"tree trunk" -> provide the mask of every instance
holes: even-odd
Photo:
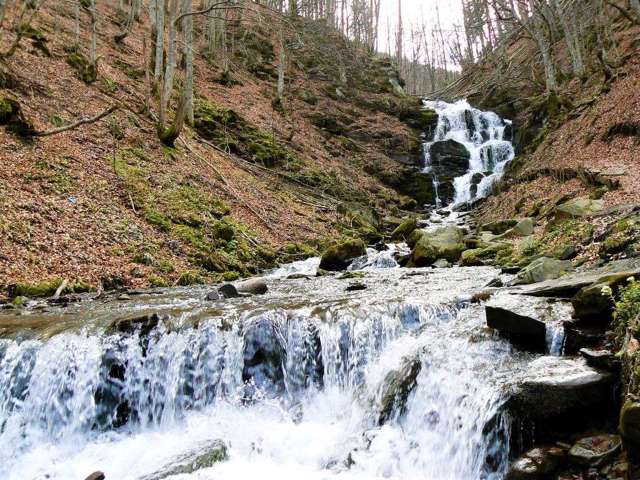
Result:
[[[193,105],[194,85],[193,45],[193,15],[189,15],[192,11],[192,0],[184,0],[182,13],[186,15],[182,20],[185,63],[185,83],[184,87],[185,107],[185,112],[186,120],[189,125],[193,125],[194,119],[194,109]]]
[[[278,71],[277,94],[277,101],[281,104],[283,99],[285,83],[285,68],[286,58],[284,42],[284,38],[282,29],[279,34],[279,58]]]
[[[159,117],[160,117],[160,125],[164,128],[166,121],[166,114],[168,105],[170,101],[174,85],[174,76],[176,64],[176,43],[177,29],[175,23],[177,16],[179,0],[171,0],[168,22],[167,21],[169,30],[168,34],[167,57],[164,74],[162,81],[162,87]]]
[[[162,73],[164,48],[164,0],[155,0],[155,25],[156,37],[154,42],[155,46],[154,80],[157,83]]]

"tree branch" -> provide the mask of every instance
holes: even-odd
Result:
[[[93,117],[87,118],[83,118],[73,123],[57,128],[49,130],[34,133],[34,136],[40,137],[53,135],[76,128],[82,125],[94,123],[105,117],[109,115],[118,109],[118,105],[112,105],[104,111]]]

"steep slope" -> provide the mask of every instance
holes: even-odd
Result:
[[[417,204],[382,184],[378,176],[404,188],[412,170],[390,158],[412,163],[419,156],[420,101],[403,96],[398,76],[390,61],[362,51],[323,24],[300,20],[287,28],[285,42],[290,45],[283,105],[274,104],[277,78],[276,65],[277,23],[270,17],[248,17],[233,27],[232,75],[224,75],[217,63],[195,55],[196,115],[194,127],[187,127],[173,149],[163,147],[157,138],[153,113],[157,99],[148,97],[144,61],[149,26],[143,18],[120,45],[111,40],[120,31],[118,10],[101,7],[98,51],[100,56],[97,81],[85,84],[73,59],[81,58],[89,41],[83,30],[79,47],[69,47],[75,43],[73,11],[68,5],[48,3],[39,12],[16,53],[2,64],[0,96],[5,105],[18,101],[24,116],[39,132],[98,114],[112,104],[119,110],[99,121],[52,136],[20,137],[9,126],[0,129],[0,291],[50,293],[64,278],[79,288],[181,284],[229,279],[307,255],[338,236],[365,236],[375,241],[382,217]],[[1,45],[9,45],[16,32],[5,28]]]

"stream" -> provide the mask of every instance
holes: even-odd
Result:
[[[198,479],[354,479],[500,480],[509,463],[510,424],[502,408],[513,385],[520,379],[533,355],[519,352],[487,328],[483,305],[470,302],[471,296],[501,274],[491,267],[402,269],[394,258],[407,252],[405,245],[394,245],[379,253],[372,249],[349,268],[363,277],[315,276],[320,259],[313,258],[282,267],[266,275],[269,293],[238,298],[206,300],[213,287],[193,287],[112,294],[58,306],[46,302],[34,303],[22,311],[0,311],[0,479],[82,480],[95,471],[103,471],[107,480]],[[471,110],[476,132],[462,132],[465,104],[435,104],[442,117],[435,138],[457,138],[471,153],[468,173],[456,180],[456,203],[471,200],[469,185],[474,172],[486,175],[477,192],[481,196],[513,155],[513,148],[503,138],[506,123],[493,114]]]

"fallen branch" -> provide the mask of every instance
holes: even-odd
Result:
[[[32,135],[39,137],[48,136],[61,133],[69,130],[74,129],[82,125],[94,123],[109,115],[118,109],[118,105],[112,105],[107,109],[99,114],[93,117],[87,118],[83,118],[73,123],[57,128],[40,132],[36,132]]]

